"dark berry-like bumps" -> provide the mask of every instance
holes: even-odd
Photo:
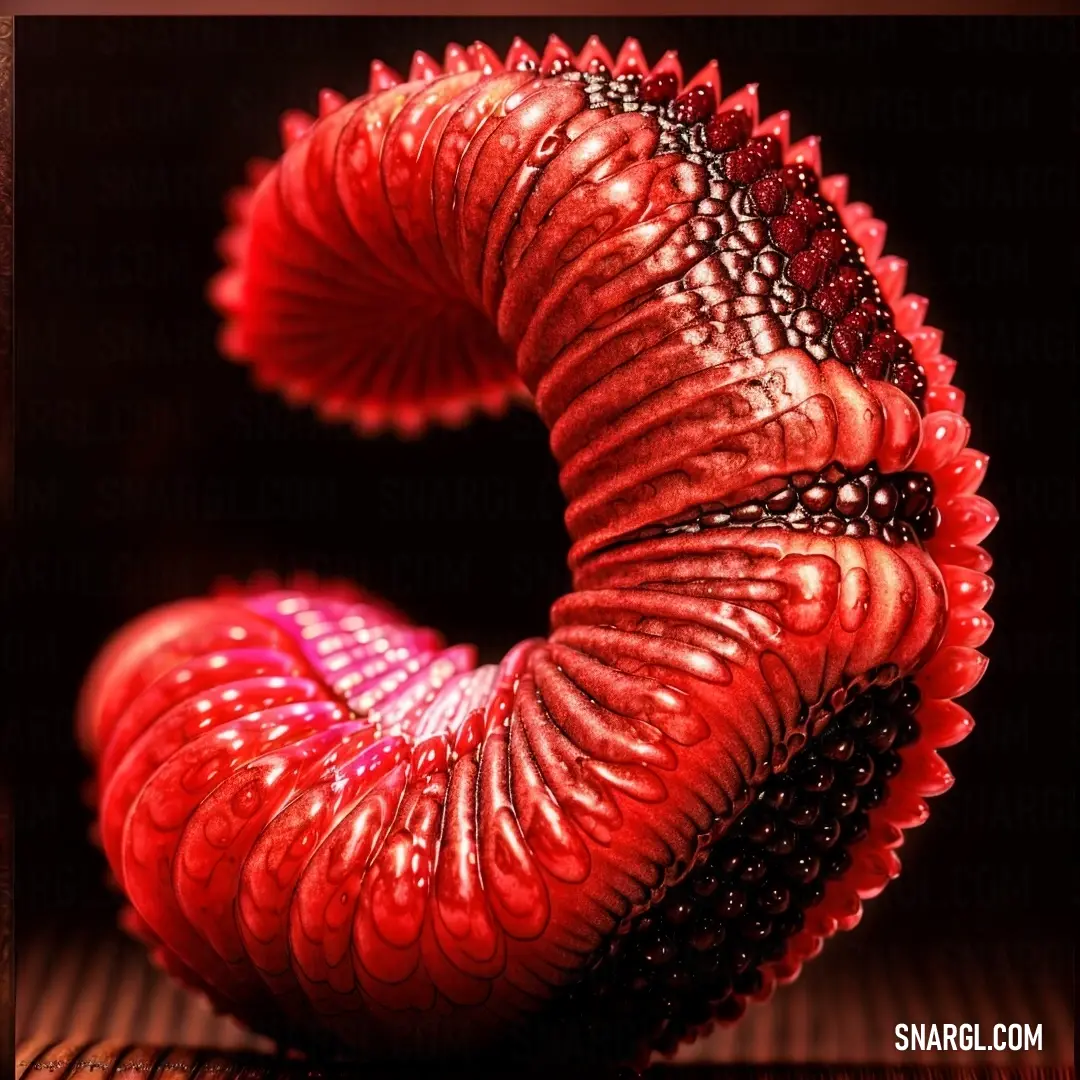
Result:
[[[755,138],[748,144],[748,148],[756,153],[767,166],[771,167],[780,166],[782,159],[782,147],[779,140],[775,136],[766,134]]]
[[[704,134],[706,146],[711,150],[718,153],[744,145],[749,136],[751,128],[750,119],[744,109],[726,111],[711,118],[705,125]]]
[[[759,213],[763,216],[770,217],[779,213],[784,209],[787,198],[787,190],[777,176],[770,175],[757,180],[750,189],[750,194]]]
[[[836,319],[843,315],[850,305],[850,295],[836,280],[820,286],[813,294],[811,298],[811,304],[829,319]]]
[[[809,249],[798,252],[792,259],[789,265],[787,273],[790,280],[805,290],[811,290],[819,283],[828,265],[826,260],[819,252]]]
[[[861,352],[854,366],[856,372],[862,380],[883,378],[886,370],[887,358],[882,350],[875,346],[871,346]]]
[[[736,183],[743,184],[748,184],[759,178],[766,169],[766,164],[759,154],[746,146],[732,152],[725,158],[724,167],[729,179]]]
[[[839,260],[844,253],[845,247],[843,238],[839,231],[832,229],[824,229],[815,234],[811,245],[814,251],[818,252],[831,262]]]
[[[678,90],[678,81],[673,73],[662,73],[655,76],[645,79],[640,86],[639,95],[642,101],[651,104],[661,104],[674,98]]]
[[[711,88],[702,84],[686,91],[675,100],[672,109],[672,118],[677,122],[688,124],[692,124],[702,120],[713,112],[716,106],[715,95]]]
[[[857,357],[861,349],[861,341],[860,336],[856,330],[849,326],[840,325],[834,331],[832,337],[833,350],[838,359],[846,363],[852,363]]]
[[[771,236],[776,247],[786,254],[793,255],[804,248],[807,242],[808,231],[804,222],[790,215],[786,214],[773,221],[771,228]]]
[[[805,223],[809,229],[813,230],[824,221],[825,214],[819,203],[805,195],[797,194],[793,198],[788,212],[797,217]]]

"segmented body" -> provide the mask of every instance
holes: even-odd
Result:
[[[493,667],[351,591],[307,582],[161,608],[123,633],[99,660],[84,697],[80,730],[98,765],[103,848],[133,907],[132,922],[172,970],[251,1023],[298,1041],[319,1030],[352,1049],[414,1053],[493,1045],[524,1018],[558,1009],[596,970],[621,972],[620,951],[667,988],[655,1004],[619,992],[616,1013],[637,1030],[612,1052],[667,1048],[788,979],[899,870],[894,848],[951,780],[936,750],[966,735],[972,719],[955,703],[983,674],[989,558],[978,545],[997,518],[976,491],[987,459],[973,449],[939,331],[924,327],[925,299],[903,294],[904,262],[881,256],[885,228],[863,204],[847,203],[844,177],[821,178],[816,139],[788,147],[786,113],[758,121],[756,86],[722,99],[715,63],[685,86],[673,53],[649,71],[634,41],[614,61],[595,38],[577,58],[554,39],[542,58],[519,41],[504,64],[486,46],[447,49],[445,72],[421,54],[405,82],[377,64],[370,94],[350,104],[324,91],[322,118],[286,117],[286,155],[238,200],[215,298],[230,317],[222,343],[269,384],[368,430],[390,425],[409,433],[529,394],[548,427],[567,500],[574,591],[552,606],[550,637],[523,642]],[[799,846],[823,820],[826,811],[846,824],[839,858]],[[735,906],[706,879],[723,873],[758,890]],[[760,825],[768,805],[793,824]]]

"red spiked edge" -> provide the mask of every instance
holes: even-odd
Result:
[[[283,334],[271,315],[259,311],[248,296],[253,209],[261,185],[280,175],[280,163],[261,159],[249,163],[245,184],[231,191],[224,202],[228,223],[216,244],[225,267],[209,282],[209,300],[226,319],[217,339],[220,351],[230,359],[250,365],[259,387],[277,390],[294,406],[313,405],[327,421],[348,421],[364,436],[391,431],[402,437],[416,437],[433,425],[457,428],[479,413],[500,416],[513,404],[530,405],[532,400],[518,378],[512,363],[481,316],[476,316],[484,331],[470,338],[467,324],[453,344],[427,340],[415,350],[391,348],[358,357],[353,353],[362,337],[359,315],[354,339],[337,301],[330,321],[343,328],[328,347],[322,343],[330,332],[320,331],[320,344],[309,349],[275,344]],[[479,41],[465,48],[453,43],[447,46],[443,65],[422,51],[414,54],[407,82],[418,89],[442,77],[471,72],[493,74],[510,67],[525,69],[536,66],[536,54],[523,42],[516,40],[505,65],[490,47]],[[287,110],[280,122],[282,145],[287,156],[293,146],[316,138],[322,124],[341,125],[334,115],[347,105],[344,96],[326,88],[319,93],[317,117],[300,110]],[[369,97],[406,83],[399,74],[381,61],[373,61],[370,68]],[[323,299],[304,294],[298,303],[322,306]],[[392,399],[378,387],[397,386]],[[334,255],[330,256],[336,270],[344,264]]]
[[[941,645],[926,665],[913,676],[922,698],[915,714],[920,727],[919,739],[899,751],[904,765],[890,784],[888,799],[871,813],[868,837],[852,849],[852,867],[843,878],[829,883],[823,901],[808,911],[805,928],[791,939],[785,957],[762,967],[763,987],[743,1004],[767,1001],[778,986],[795,981],[804,963],[821,952],[825,940],[840,931],[853,929],[861,919],[864,901],[878,895],[901,870],[897,849],[903,844],[904,830],[923,824],[930,814],[926,799],[950,789],[954,779],[938,751],[962,741],[975,726],[971,714],[954,700],[973,690],[986,670],[987,658],[977,650],[992,632],[993,620],[983,610],[992,593],[991,556],[980,544],[996,525],[999,513],[988,500],[976,494],[986,472],[988,455],[967,446],[971,426],[963,416],[964,392],[951,385],[957,362],[941,353],[942,331],[924,325],[928,299],[904,291],[907,263],[897,256],[883,256],[887,227],[865,202],[850,202],[847,175],[823,176],[819,137],[812,135],[790,146],[790,113],[784,110],[758,122],[758,84],[749,85],[721,102],[716,112],[744,109],[750,118],[753,136],[772,135],[779,141],[785,164],[804,164],[818,176],[821,195],[836,208],[847,231],[860,247],[893,314],[896,331],[908,339],[927,380],[920,445],[911,467],[931,475],[942,522],[925,546],[942,574],[948,599],[948,615]],[[674,74],[682,86],[677,57],[671,52],[649,75]],[[682,1042],[693,1041],[716,1025],[737,1023],[740,1014],[687,1032]],[[706,78],[706,69],[691,82]]]
[[[847,176],[831,176],[821,179],[821,192],[838,210],[845,226],[862,249],[892,310],[898,331],[910,339],[928,382],[920,448],[911,466],[932,476],[942,520],[937,533],[925,546],[942,573],[948,599],[948,615],[941,647],[913,679],[922,696],[916,714],[921,736],[899,751],[904,766],[890,783],[889,798],[870,814],[870,834],[852,850],[853,866],[843,878],[829,883],[823,901],[808,911],[805,929],[792,938],[786,956],[763,969],[764,985],[753,1001],[767,1000],[777,986],[796,980],[805,961],[817,955],[827,938],[858,925],[864,900],[877,896],[901,870],[897,850],[903,843],[903,831],[925,823],[930,813],[926,799],[950,789],[954,779],[938,751],[964,740],[975,724],[969,712],[953,700],[972,691],[986,670],[987,658],[977,650],[989,637],[994,622],[983,610],[992,592],[991,556],[979,545],[999,519],[994,506],[976,492],[985,475],[989,456],[967,446],[971,426],[962,415],[963,393],[950,386],[956,362],[941,354],[942,332],[922,325],[928,304],[925,298],[904,293],[906,262],[894,256],[881,257],[886,227],[865,203],[848,203]],[[799,152],[820,174],[820,156],[804,139]],[[788,153],[793,160],[797,146]]]
[[[477,413],[500,415],[512,404],[531,404],[530,398],[497,342],[482,333],[474,340],[463,330],[469,345],[438,345],[425,340],[423,349],[374,345],[358,358],[348,318],[337,299],[289,293],[284,299],[290,311],[310,305],[339,304],[328,313],[336,332],[323,326],[310,332],[317,344],[300,345],[303,335],[293,327],[285,336],[278,321],[249,295],[252,212],[258,188],[271,173],[280,177],[278,162],[252,161],[245,185],[230,194],[226,206],[229,222],[217,245],[226,266],[210,283],[209,298],[225,318],[218,345],[226,357],[250,364],[259,386],[280,391],[294,406],[313,404],[328,421],[349,421],[365,436],[391,430],[404,437],[422,434],[430,425],[460,426]],[[668,51],[650,68],[638,40],[627,38],[615,58],[595,34],[577,54],[556,35],[549,38],[542,54],[517,37],[503,60],[484,42],[446,45],[442,64],[422,50],[414,54],[406,78],[378,59],[370,65],[369,96],[405,85],[419,89],[442,78],[474,72],[485,75],[520,70],[549,74],[564,71],[608,70],[615,76],[637,75],[676,94],[688,118],[711,112],[720,96],[720,72],[714,61],[686,83],[677,53]],[[303,156],[323,125],[340,125],[334,116],[348,106],[343,95],[325,88],[319,95],[317,116],[291,109],[280,118],[283,149]],[[756,86],[736,93],[724,104],[757,119]],[[354,267],[330,256],[329,275],[345,287]],[[393,401],[383,388],[396,385]]]

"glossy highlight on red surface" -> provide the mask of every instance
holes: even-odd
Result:
[[[489,1050],[549,1015],[627,940],[682,1002],[703,998],[675,1019],[664,994],[632,1041],[611,1051],[638,1062],[768,997],[898,873],[902,831],[927,819],[926,799],[953,783],[937,751],[967,735],[973,721],[956,703],[984,672],[990,557],[981,546],[997,515],[977,492],[987,458],[969,447],[963,399],[923,298],[904,293],[905,262],[884,254],[885,224],[848,195],[846,177],[823,175],[817,138],[790,145],[786,112],[759,121],[756,84],[725,95],[715,62],[686,82],[674,52],[650,67],[634,40],[613,55],[595,38],[577,55],[555,38],[540,53],[518,40],[503,60],[485,45],[448,46],[443,64],[418,53],[406,78],[375,62],[370,93],[352,102],[323,90],[318,115],[286,114],[282,159],[251,166],[251,187],[234,195],[212,298],[225,315],[223,351],[250,364],[259,382],[363,431],[412,434],[528,398],[549,428],[567,506],[573,591],[553,604],[549,637],[526,640],[492,666],[348,585],[310,580],[256,583],[158,609],[123,630],[98,657],[81,701],[79,736],[96,766],[102,848],[131,905],[126,919],[170,971],[252,1026],[290,1043],[382,1056]],[[681,948],[652,925],[665,897],[721,871],[753,883],[763,915],[736,913],[686,906],[688,953],[708,952],[712,985],[672,973]],[[849,821],[836,854],[820,857],[761,818],[765,805],[808,820],[825,810]],[[864,730],[877,757],[864,767],[849,743]],[[799,889],[762,874],[780,858]],[[810,796],[783,794],[785,775]]]

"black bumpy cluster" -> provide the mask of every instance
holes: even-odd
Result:
[[[637,531],[623,543],[723,527],[781,528],[827,536],[876,537],[893,546],[929,540],[935,534],[941,514],[934,504],[934,484],[929,474],[912,472],[882,475],[873,464],[853,474],[834,463],[820,473],[803,472],[791,475],[781,487],[762,498],[730,506],[702,507],[671,521]]]
[[[607,1060],[648,1049],[671,1053],[684,1038],[712,1020],[738,1019],[749,997],[762,989],[762,966],[783,958],[789,939],[803,928],[806,911],[822,901],[827,883],[844,875],[852,863],[851,849],[868,835],[870,813],[887,799],[890,781],[899,773],[902,760],[897,750],[917,740],[918,689],[906,679],[862,691],[796,753],[783,773],[772,775],[699,865],[656,904],[610,939],[581,981],[566,993],[559,1007],[564,1023],[546,1027],[549,1049],[571,1060]],[[551,1031],[558,1031],[558,1049],[550,1045]]]
[[[591,107],[654,114],[661,128],[659,153],[677,152],[705,168],[724,194],[740,221],[759,220],[767,223],[767,243],[754,254],[758,260],[779,256],[784,262],[783,282],[776,282],[788,310],[785,319],[790,345],[806,348],[818,361],[831,356],[852,368],[864,380],[887,380],[922,407],[928,383],[910,342],[895,329],[893,314],[861,249],[846,231],[838,210],[821,195],[815,170],[803,163],[784,163],[782,143],[772,134],[754,134],[750,116],[743,108],[718,112],[714,92],[702,84],[680,92],[675,74],[613,76],[596,62],[587,72],[558,68],[552,73],[582,83]]]

